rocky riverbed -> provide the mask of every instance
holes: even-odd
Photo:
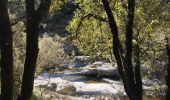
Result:
[[[115,95],[120,94],[124,94],[124,91],[122,83],[119,81],[115,81],[108,79],[104,79],[96,81],[91,80],[91,83],[89,80],[79,81],[72,81],[59,77],[47,77],[49,76],[48,73],[43,73],[43,74],[37,77],[34,82],[34,86],[37,86],[41,88],[48,87],[52,89],[54,91],[60,92],[64,92],[65,89],[66,91],[65,92],[71,92],[67,94],[75,95],[74,94],[88,95],[92,95],[109,94]]]
[[[34,82],[34,86],[38,88],[43,91],[43,90],[47,89],[56,93],[64,95],[67,95],[67,100],[72,100],[70,99],[76,96],[77,100],[80,97],[86,96],[85,100],[88,96],[89,100],[93,100],[95,99],[91,97],[96,97],[102,95],[110,95],[114,98],[118,96],[125,97],[126,97],[126,94],[124,90],[123,84],[120,79],[120,76],[118,72],[116,64],[112,64],[107,62],[98,61],[91,64],[88,64],[83,67],[72,67],[71,66],[72,70],[70,70],[70,65],[68,65],[68,69],[65,70],[59,73],[60,72],[55,72],[51,74],[50,74],[47,72],[42,73],[42,74],[35,78]],[[156,79],[152,80],[147,79],[143,79],[143,87],[145,91],[154,91],[155,87],[153,86],[157,86],[160,82],[160,81]],[[82,97],[81,100],[83,100]]]

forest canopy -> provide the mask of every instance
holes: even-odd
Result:
[[[89,87],[92,83],[97,87],[99,83],[107,85],[105,88],[111,84],[115,85],[115,81],[119,81],[118,85],[120,86],[122,92],[120,94],[116,94],[116,98],[123,98],[125,93],[125,97],[131,100],[147,100],[151,93],[151,98],[156,98],[162,93],[161,98],[168,100],[170,99],[170,20],[170,0],[0,0],[0,68],[1,90],[0,99],[5,100],[32,100],[35,95],[36,100],[40,97],[40,99],[47,99],[51,97],[42,97],[44,96],[55,94],[54,99],[56,99],[56,95],[62,94],[72,96],[76,98],[83,97],[82,89],[94,89]],[[39,76],[44,83],[48,81],[45,85],[37,84]],[[60,82],[66,82],[66,89],[65,87],[61,89]],[[84,84],[81,88],[77,87],[82,84],[74,85],[77,84],[73,79]],[[148,86],[146,80],[151,81]],[[118,92],[117,87],[116,87],[114,92]],[[104,94],[105,89],[100,92]],[[96,92],[100,88],[95,88]],[[111,88],[107,90],[113,92]],[[55,82],[51,83],[50,79]],[[36,90],[37,94],[33,92]],[[89,91],[90,94],[93,90]],[[105,96],[109,98],[111,96]]]

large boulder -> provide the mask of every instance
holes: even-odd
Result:
[[[76,88],[74,86],[70,85],[58,91],[57,92],[61,94],[68,95],[75,95],[76,93]]]
[[[46,75],[49,73],[43,73],[43,74],[36,78],[34,82],[34,86],[36,86],[40,88],[47,88],[53,91],[54,91],[65,94],[72,95],[74,94],[76,90],[75,87],[74,87],[72,82],[65,80],[61,78],[54,78],[49,76],[51,75]]]
[[[125,94],[124,90],[123,85],[121,82],[115,81],[109,84],[105,83],[96,83],[98,84],[94,83],[90,83],[78,82],[74,82],[74,87],[76,87],[77,91],[76,90],[77,94],[84,95],[94,95],[109,94],[114,95]]]
[[[93,64],[85,66],[86,67],[81,68],[80,73],[83,75],[95,76],[100,77],[108,77],[116,79],[120,79],[120,77],[116,64],[114,65],[110,63],[104,62],[94,62]]]

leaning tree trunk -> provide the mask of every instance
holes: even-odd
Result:
[[[166,44],[167,49],[166,47],[167,51],[168,60],[167,69],[166,81],[167,87],[166,96],[166,100],[170,100],[170,42],[169,38],[170,38],[168,35],[166,39],[167,41],[167,46]]]
[[[26,34],[27,32],[26,41],[26,57],[24,66],[23,81],[22,79],[21,93],[19,97],[18,96],[18,100],[30,100],[32,95],[33,90],[34,78],[35,71],[36,65],[38,54],[38,43],[39,25],[42,20],[47,14],[50,6],[51,0],[41,0],[41,2],[39,7],[36,11],[35,8],[35,4],[34,0],[25,0],[26,6],[26,20],[27,18],[26,25]]]
[[[0,39],[1,37],[0,41],[1,57],[1,63],[0,61],[1,65],[1,99],[4,100],[13,100],[13,52],[12,47],[13,49],[13,44],[12,40],[13,42],[12,30],[10,25],[9,16],[7,8],[7,4],[8,0],[0,0]]]
[[[107,15],[109,23],[109,26],[111,30],[113,38],[113,51],[118,67],[119,72],[121,76],[122,80],[123,81],[125,90],[130,100],[142,100],[142,85],[140,71],[140,65],[139,52],[137,52],[136,58],[137,56],[136,65],[137,66],[133,66],[132,61],[132,43],[133,25],[134,16],[135,4],[135,0],[128,0],[128,7],[127,9],[128,13],[126,26],[126,40],[125,44],[126,48],[126,54],[124,54],[119,38],[118,27],[113,15],[111,8],[110,9],[108,0],[102,0],[103,5]],[[138,48],[139,50],[139,47]]]

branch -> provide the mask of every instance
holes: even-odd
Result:
[[[80,43],[81,45],[81,41],[78,37],[79,30],[82,24],[82,21],[91,17],[95,17],[94,18],[104,22],[109,22],[107,20],[99,16],[91,14],[91,13],[85,15],[84,13],[80,18],[80,20],[77,26],[76,32],[74,33],[76,33],[76,37],[77,39]]]
[[[10,25],[13,26],[17,24],[19,22],[24,20],[25,16],[24,14],[22,17],[21,15],[21,17],[16,19],[16,20],[11,21]]]
[[[90,14],[92,13],[87,14],[91,17],[92,17],[100,21],[104,22],[108,22],[109,21],[105,18],[102,18],[101,16]]]
[[[51,3],[51,0],[41,0],[40,6],[39,7],[36,11],[36,14],[38,19],[37,19],[40,23],[42,21],[44,17],[46,17],[49,11]]]
[[[11,9],[9,9],[13,12],[19,8],[22,4],[20,3],[23,3],[22,0],[17,0],[19,1],[8,1],[8,4],[12,5],[16,5],[16,7]]]
[[[104,22],[108,22],[108,20],[107,19],[97,15],[95,15],[91,13],[87,13],[88,16],[91,17],[92,17],[100,21]],[[83,12],[85,11],[79,7],[77,8]]]
[[[133,24],[134,16],[135,4],[135,0],[128,0],[128,13],[127,17],[126,30],[126,39],[125,43],[126,49],[126,57],[125,55],[126,61],[125,60],[127,67],[125,67],[126,72],[127,72],[126,74],[129,79],[130,86],[133,88],[135,83],[134,82],[134,75],[133,71],[134,69],[132,63],[132,40],[133,28],[134,22]]]
[[[125,0],[121,0],[121,4],[123,8],[127,11],[128,7],[128,6]]]

